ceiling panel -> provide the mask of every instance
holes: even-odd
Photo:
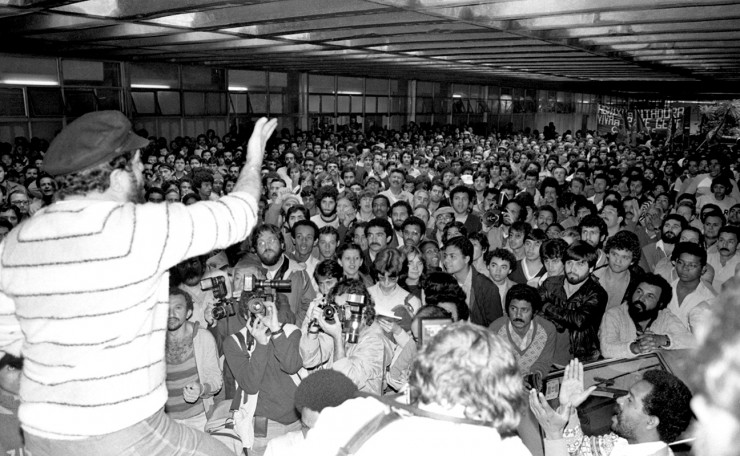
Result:
[[[0,0],[0,52],[87,58],[214,65],[235,68],[258,68],[279,71],[309,71],[333,74],[489,83],[512,82],[543,85],[554,83],[611,91],[690,92],[700,95],[708,90],[736,97],[740,92],[740,0],[438,0]]]

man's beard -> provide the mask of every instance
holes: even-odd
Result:
[[[672,232],[673,231],[669,231],[667,232],[662,232],[661,235],[661,239],[664,243],[669,244],[676,244],[678,241],[679,236]]]
[[[646,305],[640,300],[628,303],[628,312],[633,321],[636,325],[641,322],[655,320],[661,310],[657,307],[651,310],[647,310]]]
[[[282,255],[282,251],[278,250],[271,250],[267,249],[261,254],[258,253],[258,256],[263,265],[268,266],[273,266],[277,264]]]
[[[320,208],[321,215],[325,218],[332,218],[337,214],[337,210],[335,205],[334,209],[333,209],[328,213],[322,208]]]
[[[582,276],[577,276],[576,274],[570,273],[571,274],[566,274],[566,280],[572,285],[576,285],[583,282],[584,281],[588,278],[590,274],[588,273],[587,273],[581,277]]]
[[[167,325],[168,332],[169,331],[175,331],[182,327],[185,322],[185,320],[181,321],[175,318],[168,318]]]

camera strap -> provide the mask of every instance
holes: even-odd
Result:
[[[439,414],[421,409],[413,405],[402,404],[389,397],[382,396],[380,397],[369,393],[358,392],[355,397],[370,397],[375,399],[387,406],[385,410],[376,415],[354,434],[347,443],[338,449],[337,456],[350,456],[356,454],[364,444],[380,431],[390,424],[408,415],[455,423],[496,428],[492,422],[485,421]],[[501,434],[502,439],[509,435]]]

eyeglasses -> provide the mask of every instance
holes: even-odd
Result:
[[[701,265],[697,263],[693,263],[685,262],[681,259],[676,260],[676,265],[689,270],[693,270],[697,269],[702,266]]]

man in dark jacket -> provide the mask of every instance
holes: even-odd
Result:
[[[584,362],[595,361],[600,355],[598,332],[608,299],[607,293],[591,276],[597,260],[597,252],[592,246],[584,242],[576,241],[566,251],[564,257],[565,275],[548,278],[539,289],[543,304],[542,315],[553,323],[557,330],[556,347],[553,362],[557,364],[565,364],[575,356]]]
[[[497,286],[490,280],[472,267],[474,247],[470,240],[462,236],[458,236],[448,240],[443,249],[443,263],[446,271],[454,277],[465,292],[467,297],[466,302],[470,310],[470,322],[487,327],[494,321],[503,316],[503,309],[501,303],[501,298]]]

